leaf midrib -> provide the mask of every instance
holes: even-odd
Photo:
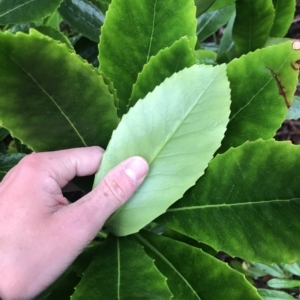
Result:
[[[183,118],[178,122],[174,129],[166,138],[160,148],[154,153],[152,158],[149,161],[149,165],[153,164],[152,163],[157,157],[162,150],[171,139],[174,135],[176,133],[195,107],[198,104],[199,100],[210,86],[214,80],[219,74],[221,70],[219,67],[218,73],[217,71],[214,75],[215,76],[212,76],[211,80],[198,96],[195,101],[190,107],[187,111]]]
[[[24,6],[32,2],[37,1],[35,0],[30,0],[17,6],[7,11],[6,11],[1,15],[0,16],[1,17],[2,17],[14,11],[19,9]]]
[[[30,79],[35,83],[42,92],[43,93],[47,96],[56,107],[63,116],[64,117],[75,132],[80,140],[81,140],[82,144],[86,147],[88,146],[83,137],[79,132],[75,126],[72,122],[60,107],[58,104],[37,81],[29,72],[25,69],[12,57],[2,48],[0,48],[0,50],[8,56],[12,62],[16,64],[23,72],[27,74]]]
[[[199,300],[201,300],[197,293],[194,289],[180,272],[164,255],[141,236],[139,235],[141,234],[135,234],[135,235],[144,245],[148,247],[165,262],[173,271],[177,274],[196,296]]]
[[[171,208],[166,211],[168,212],[172,212],[188,210],[197,210],[201,209],[218,208],[228,207],[230,208],[236,206],[246,206],[257,205],[270,204],[281,202],[283,203],[295,201],[299,201],[300,199],[300,198],[295,198],[291,199],[279,199],[265,200],[258,202],[237,203],[225,204],[227,203],[219,204],[214,204],[199,206],[194,206],[175,208]]]

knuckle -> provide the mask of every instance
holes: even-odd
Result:
[[[115,201],[117,205],[119,205],[123,203],[127,195],[125,188],[125,186],[120,184],[116,178],[112,177],[113,178],[108,178],[104,177],[101,183],[101,192],[103,196],[110,199],[110,201]]]

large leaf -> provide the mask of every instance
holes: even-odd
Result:
[[[197,182],[196,186],[188,191],[181,200],[174,204],[158,221],[173,229],[212,246],[214,249],[221,250],[232,256],[237,256],[249,261],[259,261],[267,264],[284,262],[290,263],[299,259],[300,240],[296,237],[300,229],[299,217],[300,211],[300,192],[298,175],[300,167],[300,147],[286,142],[276,142],[272,140],[264,141],[260,140],[255,142],[248,142],[237,148],[233,148],[212,160],[203,177]]]
[[[73,300],[90,299],[88,300],[109,299],[142,299],[146,300],[161,299],[171,299],[172,295],[170,292],[166,282],[166,278],[161,274],[155,266],[153,260],[147,256],[140,245],[130,237],[122,238],[118,238],[111,236],[106,240],[98,253],[97,253],[84,274],[82,279],[75,289],[75,292],[71,298]]]
[[[62,1],[63,0],[50,0],[46,1],[38,0],[2,0],[0,3],[0,24],[10,24],[23,22],[34,21],[41,19],[49,15],[54,11],[55,11]]]
[[[227,23],[227,22],[235,12],[235,5],[233,4],[221,9],[205,13],[198,18],[197,33],[198,39],[200,42],[204,40],[208,37],[216,32],[222,26]]]
[[[9,131],[7,129],[0,127],[0,142],[7,136],[9,135]]]
[[[182,37],[187,36],[190,41],[190,47],[194,48],[196,41],[195,31],[196,27],[194,0],[179,0],[175,2],[172,0],[159,1],[155,0],[114,0],[110,6],[107,15],[101,34],[100,40],[99,53],[100,67],[105,76],[109,78],[114,84],[118,92],[119,104],[119,112],[120,116],[125,113],[132,90],[132,86],[137,80],[138,73],[142,71],[144,65],[149,61],[151,57],[157,54],[160,50],[170,46]]]
[[[257,300],[261,299],[254,288],[245,278],[242,274],[232,269],[226,264],[199,249],[171,239],[147,232],[142,232],[136,235],[136,239],[144,246],[145,250],[155,261],[156,265],[163,275],[167,277],[167,282],[174,297],[171,299],[178,300],[186,299],[193,300],[209,300],[213,299],[232,300],[238,299]]]
[[[148,92],[152,92],[156,86],[160,85],[166,78],[170,77],[173,73],[178,72],[186,67],[190,67],[197,62],[191,48],[190,47],[188,37],[184,37],[177,41],[169,47],[160,51],[156,56],[151,57],[149,61],[138,76],[137,81],[133,86],[132,93],[129,102],[129,107],[134,106],[137,101],[144,98]]]
[[[99,41],[100,28],[103,24],[105,16],[97,6],[87,0],[64,0],[59,9],[59,12],[68,23],[82,34],[87,37],[91,40],[97,42]]]
[[[3,127],[8,128],[13,135],[36,151],[53,150],[92,145],[106,146],[113,130],[118,125],[118,120],[113,102],[113,98],[104,82],[102,77],[89,65],[64,45],[33,31],[30,35],[19,33],[15,35],[7,32],[0,34],[0,80],[1,84],[0,95],[0,117]]]
[[[14,154],[10,154],[0,155],[0,181],[1,181],[10,169],[16,165],[25,155],[26,154],[20,153],[16,153]]]
[[[275,9],[275,17],[273,27],[272,25],[270,36],[275,37],[284,37],[288,31],[290,27],[293,20],[296,6],[296,0],[273,0],[273,4]]]
[[[100,171],[96,174],[95,185],[104,177],[106,173],[123,160],[134,155],[139,155],[145,158],[151,167],[146,179],[142,185],[125,205],[114,214],[106,223],[109,230],[120,236],[130,234],[138,231],[167,209],[173,203],[180,198],[185,191],[202,175],[208,163],[219,146],[225,131],[228,119],[230,100],[230,92],[224,65],[214,67],[202,65],[196,65],[175,74],[166,80],[143,100],[139,101],[123,118],[117,129],[114,133],[101,163]]]
[[[298,66],[297,62],[300,58],[300,50],[293,50],[293,42],[290,41],[285,43],[265,48],[246,55],[229,63],[227,68],[227,72],[232,92],[232,100],[230,120],[221,151],[224,151],[230,147],[238,146],[248,140],[255,140],[259,138],[267,139],[273,137],[284,120],[293,98],[294,92],[296,88],[298,72]]]
[[[272,2],[272,0],[236,0],[236,17],[234,26],[233,31],[233,38],[235,42],[237,53],[240,55],[247,53],[263,47],[269,37],[270,33],[273,23],[275,12]]]

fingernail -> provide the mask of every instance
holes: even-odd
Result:
[[[137,182],[141,181],[145,177],[147,173],[149,168],[147,163],[143,158],[139,157],[133,157],[126,163],[125,168],[125,172],[129,178],[130,177],[133,181]]]

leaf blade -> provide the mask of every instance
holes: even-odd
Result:
[[[201,175],[218,147],[224,133],[228,119],[230,100],[230,91],[226,77],[224,65],[214,67],[203,65],[195,65],[176,74],[166,80],[144,99],[138,102],[123,118],[118,128],[115,132],[103,157],[99,172],[96,174],[94,186],[103,178],[106,173],[123,160],[134,155],[139,155],[145,158],[150,164],[150,170],[146,179],[143,184],[125,205],[112,216],[106,223],[107,227],[116,235],[124,235],[136,232],[160,214],[164,212],[168,206],[179,198],[187,188],[194,184],[195,180]],[[206,134],[206,129],[210,127],[210,136]],[[126,142],[126,148],[120,146]],[[160,113],[149,113],[157,110]],[[155,199],[161,199],[159,203]]]

